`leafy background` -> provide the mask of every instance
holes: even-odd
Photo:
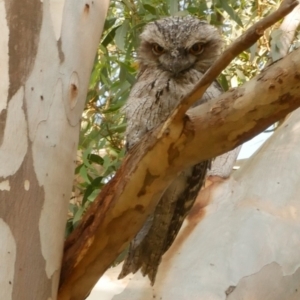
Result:
[[[124,134],[126,123],[121,109],[127,98],[131,87],[134,83],[138,67],[136,60],[136,51],[143,26],[147,23],[166,16],[175,15],[182,16],[190,14],[207,21],[218,28],[227,44],[239,37],[247,28],[263,17],[269,14],[279,6],[280,1],[238,1],[214,0],[210,1],[194,0],[111,0],[103,34],[95,59],[86,101],[85,109],[83,113],[77,159],[77,166],[74,179],[73,192],[69,208],[69,217],[66,230],[66,236],[75,228],[87,208],[94,200],[102,188],[114,175],[121,163],[125,153],[124,146]],[[276,27],[269,28],[259,42],[237,57],[218,79],[224,90],[237,86],[255,76],[267,63],[281,58],[278,50],[281,46],[280,37],[282,33],[277,23]],[[299,34],[291,47],[297,47],[299,43]]]

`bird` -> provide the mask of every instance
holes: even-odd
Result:
[[[173,16],[160,19],[147,24],[140,36],[140,44],[137,54],[139,68],[136,82],[133,86],[124,107],[125,116],[127,121],[127,127],[125,133],[127,150],[129,151],[150,131],[164,122],[178,105],[183,97],[188,94],[222,52],[223,41],[217,29],[205,21],[192,16]],[[142,228],[131,242],[119,278],[123,278],[130,273],[136,273],[140,268],[143,276],[147,275],[152,285],[154,284],[159,265],[163,254],[169,249],[177,235],[182,224],[192,207],[199,191],[204,183],[206,173],[212,161],[208,160],[199,163],[179,173],[174,181],[166,188],[153,213],[149,215]],[[202,98],[197,101],[195,105],[200,105],[205,102],[220,95],[223,91],[215,80],[204,94]]]

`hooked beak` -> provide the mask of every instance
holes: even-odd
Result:
[[[173,60],[172,64],[169,65],[169,71],[176,77],[182,72],[190,68],[190,64],[184,61],[183,57],[181,57],[177,58],[179,59]]]

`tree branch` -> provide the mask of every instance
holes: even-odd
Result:
[[[204,75],[192,91],[185,97],[181,103],[174,112],[172,117],[169,120],[170,123],[173,119],[173,117],[180,120],[183,118],[187,110],[197,101],[201,98],[208,87],[231,62],[232,60],[242,52],[246,50],[250,47],[263,35],[265,30],[273,25],[291,12],[300,2],[293,0],[284,0],[276,11],[256,23],[249,28],[236,40],[229,46],[209,69]],[[167,127],[168,122],[166,122]]]

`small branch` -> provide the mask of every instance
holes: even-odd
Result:
[[[296,30],[299,25],[300,21],[300,5],[298,4],[291,13],[290,13],[284,18],[280,27],[282,31],[282,35],[281,35],[280,39],[282,46],[278,51],[280,54],[280,58],[281,58],[287,55],[289,47],[290,47],[295,34]],[[229,152],[221,155],[215,158],[210,169],[207,173],[207,176],[217,176],[223,178],[229,177],[232,172],[232,169],[235,163],[242,146],[242,145]]]
[[[207,71],[192,91],[183,99],[181,103],[176,109],[173,114],[165,124],[164,130],[173,119],[180,121],[185,116],[186,112],[195,102],[201,98],[208,87],[231,62],[232,60],[242,52],[246,50],[250,47],[263,35],[265,30],[286,16],[297,6],[299,2],[294,0],[283,0],[279,8],[271,14],[253,25],[248,29],[235,41],[229,46],[215,62]]]
[[[175,144],[180,148],[185,143],[184,151],[188,157],[179,154],[172,163],[173,167],[180,166],[183,162],[191,165],[198,162],[200,152],[203,160],[218,156],[227,151],[233,149],[237,146],[247,141],[280,119],[279,115],[287,115],[290,110],[292,111],[299,107],[300,91],[300,48],[283,59],[271,65],[260,74],[239,88],[229,90],[218,98],[194,108],[188,111],[188,117],[182,134]]]

